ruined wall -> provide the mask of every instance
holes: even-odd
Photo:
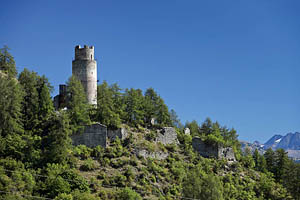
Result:
[[[121,128],[112,130],[107,128],[106,126],[99,123],[96,123],[85,127],[84,131],[81,133],[76,133],[71,136],[72,142],[73,140],[73,145],[85,145],[89,147],[95,147],[99,145],[105,148],[107,145],[108,140],[113,142],[118,136],[121,140],[125,140],[123,139],[127,138],[128,134],[127,130],[125,128]]]
[[[95,147],[99,145],[105,148],[107,144],[107,127],[99,123],[95,124],[94,124],[87,126],[85,126],[83,133],[76,133],[71,136],[72,142],[73,140],[73,145],[85,145],[88,147]]]
[[[208,145],[203,142],[200,137],[194,137],[192,140],[192,146],[194,150],[198,152],[201,156],[206,157],[211,157],[218,158],[219,151],[218,150],[218,146],[216,145]]]
[[[212,157],[220,159],[223,158],[227,159],[229,161],[236,161],[233,149],[230,147],[222,147],[221,145],[213,144],[207,144],[204,142],[198,137],[194,137],[192,140],[192,145],[194,150],[196,151],[202,156],[207,158]]]
[[[227,147],[223,148],[219,148],[219,150],[218,154],[219,158],[224,158],[228,160],[229,161],[236,161],[236,160],[233,149],[230,147]]]
[[[121,140],[125,140],[123,139],[127,138],[128,134],[127,130],[124,128],[120,128],[118,129],[113,129],[115,130],[109,129],[107,131],[107,136],[110,141],[114,141],[116,138],[117,137]]]
[[[156,139],[156,142],[160,142],[165,145],[168,144],[176,143],[176,144],[178,143],[176,130],[172,127],[164,127],[163,129],[158,132],[158,135]]]

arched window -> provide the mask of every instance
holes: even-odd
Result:
[[[91,54],[91,61],[93,59]]]

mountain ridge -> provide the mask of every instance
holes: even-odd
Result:
[[[269,140],[263,144],[257,141],[255,141],[252,143],[244,141],[240,141],[243,150],[245,151],[246,148],[248,148],[253,152],[254,152],[256,148],[262,155],[266,150],[270,148],[274,150],[282,148],[283,149],[287,152],[289,157],[293,159],[298,160],[300,159],[300,132],[295,132],[293,133],[291,132],[284,135],[276,134],[272,136]]]

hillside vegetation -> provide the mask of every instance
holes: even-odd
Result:
[[[116,84],[109,85],[105,81],[98,86],[98,104],[96,108],[87,104],[83,88],[80,82],[74,77],[70,77],[67,83],[68,89],[66,108],[55,112],[51,96],[52,87],[46,77],[25,69],[18,74],[13,57],[9,53],[6,46],[0,52],[0,195],[1,199],[53,199],[57,200],[136,199],[216,199],[220,200],[241,199],[300,199],[300,166],[288,159],[287,153],[280,149],[274,151],[270,149],[262,156],[256,150],[253,154],[249,151],[242,153],[237,139],[238,135],[234,129],[229,129],[216,122],[212,122],[209,118],[199,125],[197,121],[187,122],[184,126],[179,120],[174,110],[169,110],[163,99],[151,87],[144,92],[139,89],[127,89],[123,90]],[[117,139],[106,148],[99,147],[89,148],[83,145],[73,147],[69,136],[73,133],[83,130],[84,125],[99,122],[111,128],[125,127],[129,134],[128,138],[122,141]],[[212,158],[204,158],[194,151],[191,144],[194,136],[200,137],[210,143],[216,143],[232,147],[238,162],[229,163],[225,160]],[[157,130],[168,125],[176,128],[179,144],[164,145],[155,141]],[[137,148],[143,148],[150,152],[163,152],[168,154],[167,159],[157,159],[140,157],[135,153]],[[188,127],[191,131],[191,135],[185,135],[183,130]]]

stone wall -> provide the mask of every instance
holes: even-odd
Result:
[[[219,158],[224,158],[228,160],[229,161],[236,161],[233,149],[230,147],[227,147],[223,148],[219,148],[219,152],[218,155],[219,153]]]
[[[218,146],[216,145],[208,145],[203,142],[200,137],[194,137],[192,140],[192,145],[193,149],[199,153],[202,156],[207,158],[210,157],[218,158],[219,153],[218,150]]]
[[[107,145],[107,127],[99,123],[98,123],[87,126],[85,126],[83,133],[76,133],[71,136],[72,141],[74,146],[79,145],[85,145],[88,147],[95,147],[99,145],[105,148]]]
[[[85,125],[84,131],[81,133],[76,133],[71,136],[72,142],[73,140],[73,145],[77,146],[78,145],[85,145],[88,147],[95,147],[99,145],[105,148],[107,145],[108,140],[110,141],[114,141],[118,136],[120,140],[125,140],[123,139],[127,138],[128,134],[127,130],[125,128],[121,128],[112,130],[113,129],[107,129],[107,127],[106,126],[99,123],[98,123],[90,125],[86,126]]]
[[[113,141],[117,138],[115,137],[119,137],[120,140],[125,140],[123,139],[127,138],[128,134],[127,130],[124,128],[121,128],[117,129],[113,129],[115,130],[109,129],[107,131],[107,136],[110,141]]]
[[[177,135],[176,130],[172,127],[164,127],[163,129],[158,132],[158,135],[156,139],[156,142],[160,142],[165,145],[167,144],[171,144],[174,143],[178,144]]]
[[[236,161],[233,149],[230,147],[222,147],[221,145],[213,144],[207,144],[204,142],[198,137],[194,137],[192,140],[192,145],[194,150],[198,152],[201,156],[208,158],[211,157],[220,159],[224,158],[229,161]]]

